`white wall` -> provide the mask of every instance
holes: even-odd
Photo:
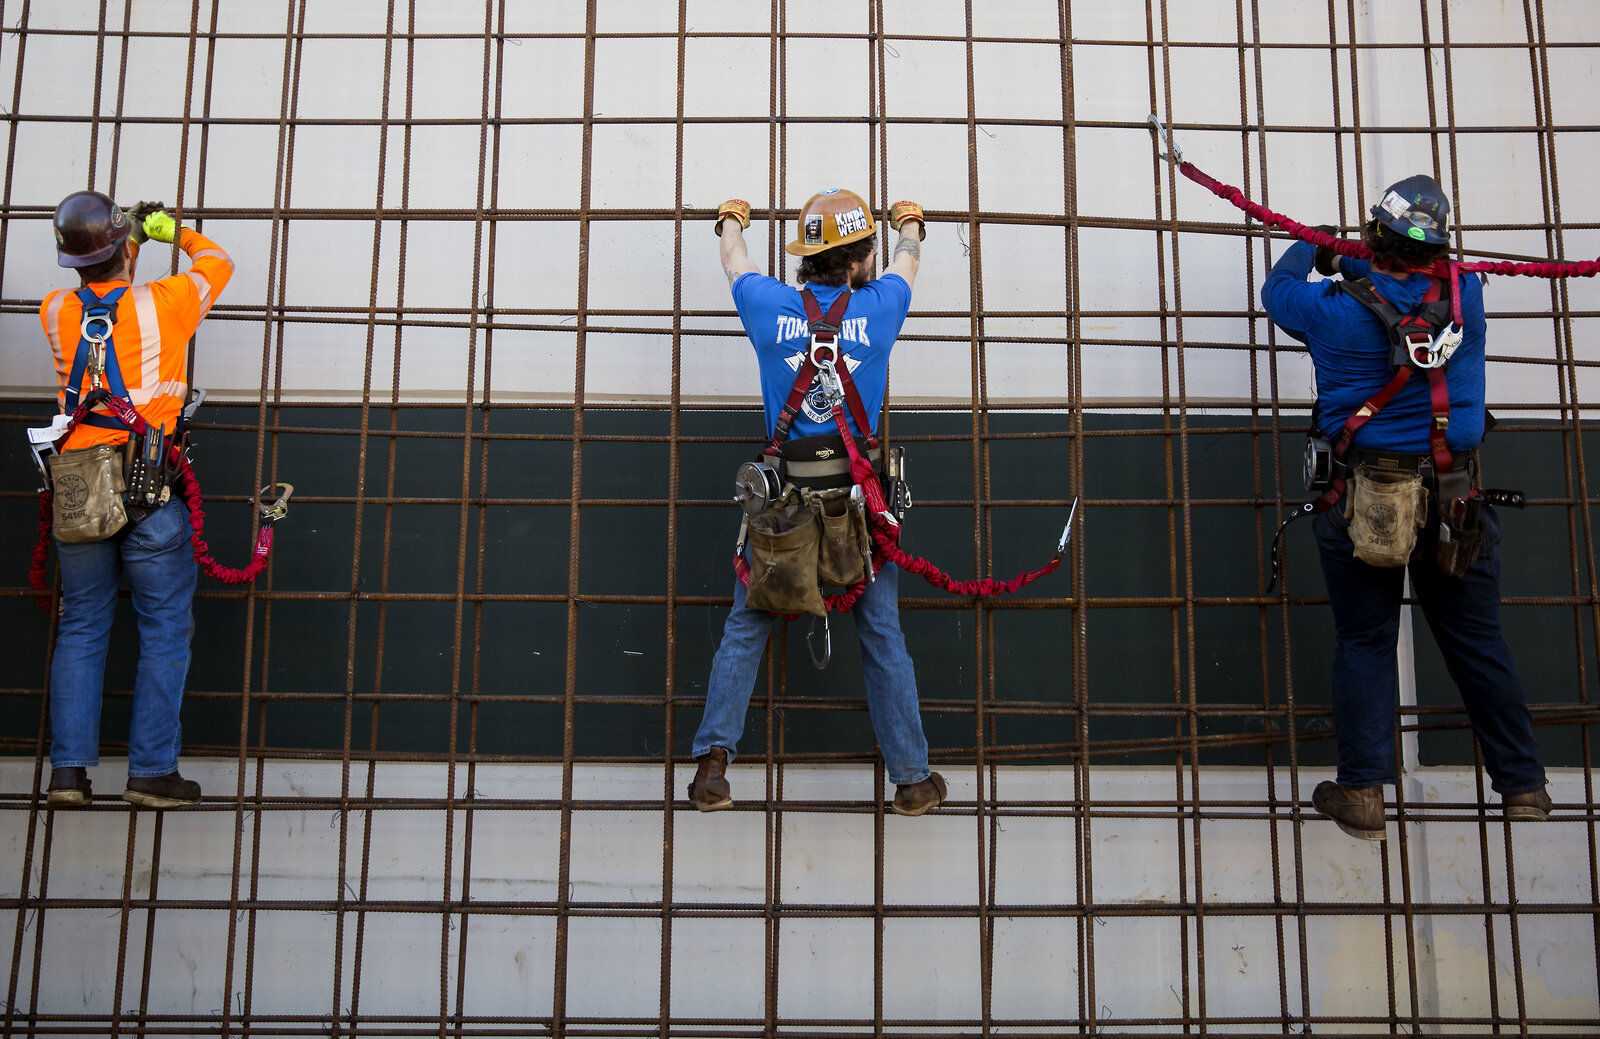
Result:
[[[221,4],[218,31],[265,35],[215,41],[210,112],[215,125],[202,171],[197,126],[183,152],[181,123],[128,125],[111,180],[111,132],[102,124],[93,183],[124,199],[176,197],[183,153],[185,204],[217,212],[204,226],[235,255],[239,270],[223,301],[249,320],[212,320],[202,335],[195,381],[223,397],[256,398],[268,339],[258,317],[267,302],[315,308],[393,306],[399,292],[399,222],[373,220],[380,182],[386,209],[473,211],[478,202],[485,55],[482,40],[419,41],[409,86],[415,117],[460,119],[465,125],[414,127],[407,173],[403,127],[345,126],[338,119],[402,119],[408,89],[406,48],[393,48],[387,100],[382,39],[307,40],[290,97],[298,119],[284,187],[278,183],[289,4]],[[1348,51],[1329,53],[1327,6],[1309,2],[1263,4],[1260,27],[1262,50],[1260,93],[1249,65],[1242,112],[1233,0],[1186,0],[1165,10],[1169,51],[1156,54],[1155,98],[1144,44],[1078,43],[1067,69],[1077,121],[1077,130],[1077,163],[1064,173],[1062,129],[985,123],[984,119],[1063,119],[1060,49],[1044,44],[976,43],[972,62],[979,211],[1065,216],[1070,181],[1079,218],[1098,223],[1157,216],[1148,112],[1178,123],[1211,125],[1352,126]],[[1373,129],[1457,124],[1460,134],[1437,137],[1444,182],[1458,185],[1455,216],[1470,224],[1544,224],[1535,98],[1526,49],[1432,49],[1432,92],[1427,91],[1417,9],[1361,2],[1353,26],[1360,42],[1403,45],[1359,53],[1360,167],[1353,135],[1272,131],[1264,143],[1270,179],[1262,191],[1257,135],[1222,129],[1179,133],[1188,160],[1305,222],[1356,221],[1381,186],[1433,164],[1430,134]],[[773,177],[767,124],[771,43],[761,38],[691,38],[685,46],[684,116],[755,121],[686,124],[680,161],[671,123],[596,124],[588,192],[595,210],[660,209],[654,219],[591,224],[588,305],[603,309],[671,309],[674,265],[674,169],[682,165],[682,206],[704,210],[735,194],[765,207]],[[1088,400],[1160,396],[1159,351],[1114,343],[1161,337],[1157,319],[1095,314],[1157,307],[1157,256],[1165,254],[1168,300],[1190,311],[1242,312],[1255,298],[1240,237],[1186,231],[1177,240],[1182,278],[1173,282],[1170,235],[1092,227],[1081,230],[1077,258],[1085,339],[1083,391]],[[968,110],[964,42],[895,40],[885,61],[883,115],[959,120],[957,124],[889,125],[887,201],[910,196],[943,215],[931,227],[915,301],[918,310],[970,313]],[[497,305],[561,310],[541,324],[575,323],[579,246],[576,220],[519,220],[516,211],[579,209],[583,131],[570,123],[505,126],[492,182],[504,211],[493,265]],[[508,3],[505,32],[576,34],[487,50],[503,118],[582,119],[584,75],[583,7]],[[987,334],[1067,337],[1065,232],[980,217],[985,308],[1043,314],[986,321]],[[676,41],[603,38],[596,45],[593,111],[604,118],[674,117],[678,85]],[[268,368],[288,399],[360,397],[367,333],[362,325],[289,324]],[[794,39],[788,46],[787,114],[793,119],[870,113],[865,42]],[[866,123],[790,123],[778,207],[795,208],[821,186],[874,187]],[[399,344],[380,326],[371,384],[387,398],[398,353],[402,399],[459,399],[467,387],[467,332],[407,327]],[[465,218],[409,223],[404,291],[408,306],[472,307],[474,221]],[[44,211],[90,178],[85,124],[21,122],[10,204]],[[584,390],[595,399],[663,400],[670,384],[670,334],[590,335]],[[571,399],[573,332],[500,331],[495,340],[493,383],[497,399]],[[130,40],[124,114],[178,119],[204,114],[204,40],[192,97],[183,96],[187,38]],[[29,36],[18,111],[31,116],[88,114],[93,77],[61,77],[58,69],[94,67],[93,37]],[[922,363],[895,368],[897,401],[972,399],[967,319],[921,316],[906,331],[951,336],[951,342],[912,345]],[[686,319],[682,380],[684,398],[751,399],[752,371],[743,340],[695,333],[737,327],[730,316]],[[991,348],[985,376],[992,399],[1060,400],[1067,394],[1064,343]],[[15,220],[5,259],[4,295],[35,298],[63,282],[41,222]],[[1597,81],[1591,48],[1550,50],[1551,117],[1558,126],[1592,125]],[[1588,172],[1600,159],[1595,133],[1556,135],[1562,221],[1600,222]],[[682,307],[731,311],[706,219],[683,225]],[[1188,352],[1190,400],[1248,401],[1249,356],[1241,351]],[[42,391],[53,381],[27,314],[0,317],[7,350],[0,391]],[[1520,4],[1449,4],[1452,42],[1526,41]],[[1052,38],[1060,32],[1055,3],[975,4],[974,34]],[[1080,41],[1141,41],[1146,35],[1143,4],[1074,3],[1071,30]],[[964,5],[951,0],[883,4],[889,34],[964,34]],[[844,1],[787,5],[790,31],[866,32],[869,4]],[[386,3],[309,4],[305,31],[383,34]],[[1241,213],[1180,177],[1174,197],[1161,169],[1161,214],[1240,227]],[[686,22],[694,32],[768,32],[769,5],[690,3]],[[1502,364],[1491,375],[1497,399],[1549,402],[1556,392],[1550,367]],[[672,4],[600,3],[600,31],[675,31]],[[1550,321],[1527,317],[1495,324],[1492,352],[1552,356]],[[1542,5],[1552,39],[1585,40],[1600,34],[1600,7],[1571,0]],[[1467,251],[1549,256],[1540,230],[1477,230],[1465,237]],[[1494,309],[1548,314],[1549,286],[1530,279],[1499,279],[1488,297]],[[288,279],[273,283],[270,212],[275,201],[291,210],[336,209],[348,220],[286,219]],[[481,6],[422,4],[417,30],[483,33]],[[33,27],[93,27],[98,5],[64,0],[30,8]],[[1183,322],[1187,342],[1247,343],[1249,321],[1195,316]],[[132,28],[188,33],[190,4],[136,4]],[[1284,400],[1311,397],[1310,365],[1285,357]],[[115,38],[106,50],[101,115],[114,113],[120,63]],[[1600,231],[1565,232],[1567,258],[1600,255]],[[1600,288],[1568,282],[1572,310],[1596,310]],[[759,219],[749,234],[752,255],[765,259],[772,228]],[[0,51],[0,84],[13,82],[17,47]],[[1441,4],[1429,5],[1428,39],[1442,39]],[[659,318],[594,320],[596,325],[668,326]],[[811,89],[807,72],[828,68],[829,90]],[[1574,333],[1587,344],[1594,318],[1579,318]],[[1335,43],[1347,43],[1350,27],[1340,11]]]

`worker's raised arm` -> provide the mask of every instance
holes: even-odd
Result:
[[[734,282],[745,273],[759,273],[760,269],[749,259],[747,247],[742,232],[749,224],[750,205],[741,199],[730,199],[719,206],[715,229],[720,239],[720,254],[721,262],[731,288]]]
[[[899,234],[891,261],[886,272],[898,275],[904,279],[912,287],[920,264],[920,253],[921,241],[926,235],[921,205],[908,201],[894,203],[890,210],[890,224]]]

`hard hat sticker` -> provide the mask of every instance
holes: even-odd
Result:
[[[822,219],[820,214],[806,217],[805,226],[805,244],[823,244],[824,240],[823,234]]]
[[[834,218],[839,235],[842,237],[865,229],[867,225],[867,219],[862,208],[858,207],[847,212],[835,214]]]
[[[1407,233],[1410,238],[1417,240],[1424,240],[1426,236],[1424,230],[1419,227],[1414,226],[1408,229]]]
[[[819,195],[824,195],[836,193],[841,189],[835,188],[830,188],[828,189],[824,189],[818,192]]]
[[[1396,192],[1390,191],[1380,204],[1383,209],[1389,213],[1391,217],[1399,219],[1410,208],[1410,204],[1400,195]]]

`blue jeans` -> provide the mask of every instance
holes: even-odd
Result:
[[[121,575],[128,577],[138,624],[140,649],[129,734],[129,777],[161,776],[176,771],[181,738],[179,712],[190,659],[190,644],[193,631],[192,606],[198,572],[191,550],[189,512],[177,495],[124,536],[93,543],[57,545],[62,585],[61,618],[51,674],[50,705],[52,767],[88,767],[98,764],[99,726],[106,656]]]
[[[898,785],[914,784],[928,778],[928,747],[921,723],[913,664],[905,646],[898,615],[898,568],[889,562],[868,585],[851,612],[857,626],[869,713],[890,781]],[[743,728],[759,667],[776,616],[745,607],[745,585],[736,580],[732,608],[712,666],[704,715],[693,742],[692,755],[700,758],[713,747],[726,748],[730,763]]]
[[[1498,548],[1500,528],[1492,506],[1481,508],[1482,550],[1471,568],[1459,578],[1445,577],[1434,564],[1434,525],[1419,533],[1420,548],[1409,565],[1414,593],[1459,691],[1480,746],[1493,788],[1504,796],[1542,788],[1545,779],[1524,694],[1509,648],[1501,634]],[[1403,568],[1376,568],[1357,559],[1342,523],[1326,511],[1313,521],[1337,632],[1332,699],[1339,757],[1338,782],[1345,787],[1368,787],[1396,781],[1394,742],[1398,629],[1403,590]]]

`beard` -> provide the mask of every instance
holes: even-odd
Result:
[[[849,288],[853,290],[862,288],[872,280],[872,270],[867,264],[862,264],[860,268],[851,272],[847,278]]]

